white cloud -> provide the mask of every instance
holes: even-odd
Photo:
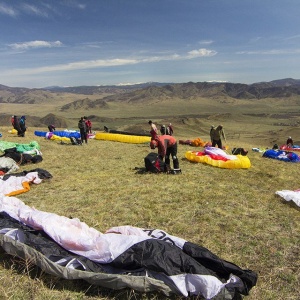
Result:
[[[269,50],[253,51],[240,51],[235,53],[237,54],[244,55],[274,55],[291,54],[296,54],[300,53],[300,49],[291,49],[293,50],[285,49],[273,49]]]
[[[213,43],[213,41],[211,40],[203,40],[199,41],[199,44],[202,45],[209,45]]]
[[[59,41],[52,42],[42,41],[28,41],[30,42],[18,43],[10,44],[9,47],[16,50],[25,50],[35,48],[47,48],[58,47],[62,46],[62,43]]]
[[[172,54],[172,55],[146,57],[144,58],[120,58],[101,60],[94,60],[74,62],[66,64],[55,65],[29,69],[18,69],[10,70],[5,72],[7,76],[18,75],[29,75],[49,72],[66,71],[71,71],[75,70],[108,67],[122,66],[143,63],[154,63],[162,61],[167,61],[184,60],[191,59],[199,57],[203,57],[212,56],[217,54],[215,50],[200,49],[198,50],[194,50],[189,52],[185,55]],[[21,44],[14,44],[20,47],[29,47],[28,43],[33,48],[32,42],[35,47],[41,47],[45,42],[46,46],[49,42],[37,41]],[[59,44],[61,42],[54,42]]]
[[[291,36],[284,39],[285,40],[290,40],[299,39],[300,37],[300,35],[293,35],[295,36]]]
[[[262,39],[262,37],[255,37],[249,40],[251,41],[248,42],[252,43],[256,43]]]
[[[73,7],[80,9],[84,9],[86,8],[86,4],[80,3],[74,0],[65,0],[61,3],[66,6]]]
[[[37,7],[33,5],[31,5],[24,3],[26,4],[22,4],[22,8],[26,13],[35,15],[44,17],[48,17],[48,13],[45,13],[47,12],[41,10]]]
[[[0,4],[0,13],[14,17],[18,14],[16,10],[15,10],[11,7],[8,6],[4,4]]]
[[[77,8],[78,7],[80,9],[85,9],[86,7],[86,5],[84,4],[78,4]]]
[[[202,48],[197,50],[193,50],[189,52],[188,53],[187,59],[188,58],[194,58],[198,57],[213,56],[217,54],[217,52],[216,51]]]

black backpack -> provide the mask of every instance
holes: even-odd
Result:
[[[232,150],[232,154],[235,155],[241,155],[246,156],[248,153],[248,151],[243,148],[233,148]]]
[[[145,166],[146,170],[150,172],[155,173],[166,172],[167,170],[166,165],[163,160],[160,159],[156,153],[152,152],[151,152],[144,158]]]
[[[70,142],[71,140],[72,145],[81,145],[82,143],[81,139],[78,139],[74,137],[70,137]]]

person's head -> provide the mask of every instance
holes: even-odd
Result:
[[[150,148],[153,149],[155,149],[157,146],[157,141],[155,140],[151,140],[150,144]]]
[[[288,139],[292,139],[290,135],[288,138]]]
[[[216,127],[213,125],[211,125],[211,129],[214,129]]]
[[[25,116],[21,116],[22,119],[26,120],[26,117]]]
[[[172,126],[171,122],[170,124],[169,122],[169,126]]]
[[[150,119],[148,123],[150,126],[152,123],[152,121]]]
[[[221,130],[222,128],[223,130],[223,125],[218,125],[217,129]]]

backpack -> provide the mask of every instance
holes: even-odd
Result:
[[[160,159],[156,153],[152,152],[151,152],[144,158],[145,166],[146,170],[152,173],[155,173],[166,172],[166,165],[163,160]]]
[[[86,125],[84,121],[82,120],[81,119],[78,123],[78,128],[81,129],[85,129]]]
[[[74,137],[70,137],[70,142],[71,140],[72,145],[81,145],[82,144],[81,140]]]
[[[232,150],[232,154],[235,155],[241,155],[246,156],[248,153],[248,151],[243,148],[233,148]]]

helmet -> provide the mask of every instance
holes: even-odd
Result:
[[[157,146],[157,141],[155,140],[151,140],[150,144],[150,148],[153,149],[155,149]]]

